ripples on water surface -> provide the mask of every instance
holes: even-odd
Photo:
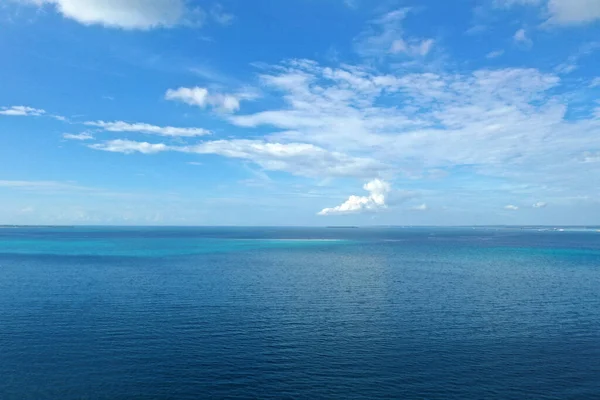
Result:
[[[438,229],[144,228],[113,228],[31,229],[0,229],[0,399],[195,399],[199,398],[468,399],[600,399],[600,232],[541,232],[510,229]]]

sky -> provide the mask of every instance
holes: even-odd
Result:
[[[489,225],[600,225],[600,0],[217,0],[0,0],[0,224],[163,225]]]

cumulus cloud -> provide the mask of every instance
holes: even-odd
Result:
[[[533,208],[545,208],[547,205],[547,203],[545,202],[537,202],[533,204]]]
[[[428,209],[428,208],[427,204],[423,203],[424,204],[417,205],[410,208],[411,211],[427,211]]]
[[[103,121],[88,121],[83,123],[88,126],[98,127],[106,131],[115,132],[136,132],[148,134],[153,134],[162,136],[179,137],[196,137],[210,134],[211,132],[202,128],[188,128],[165,126],[166,127],[157,126],[145,123],[129,123],[122,121],[107,122]]]
[[[84,132],[79,134],[73,134],[65,133],[61,136],[65,139],[70,140],[75,140],[82,141],[95,139],[93,135],[87,132]]]
[[[118,139],[117,140],[113,140],[102,143],[98,143],[90,145],[90,148],[98,150],[128,154],[136,153],[137,152],[145,154],[153,154],[169,150],[168,146],[161,143],[157,144],[153,144],[146,142],[140,142]]]
[[[507,205],[503,208],[506,210],[512,211],[516,211],[520,208],[518,206],[514,205]]]
[[[13,106],[9,107],[4,107],[0,108],[0,115],[13,116],[40,116],[46,114],[46,111],[42,109],[38,109],[30,107],[24,106]]]
[[[169,89],[164,96],[168,100],[180,101],[189,105],[196,106],[202,108],[211,107],[223,112],[231,113],[240,110],[240,101],[247,100],[252,100],[256,98],[256,94],[249,91],[241,92],[233,94],[227,94],[215,92],[211,93],[207,88],[199,87],[193,87],[189,88],[183,87],[176,89]]]
[[[375,179],[363,185],[363,189],[370,193],[366,196],[360,196],[352,195],[345,202],[338,206],[321,210],[318,214],[324,216],[329,215],[358,213],[366,211],[376,211],[387,208],[386,201],[386,196],[391,190],[389,183],[379,179]]]
[[[78,22],[85,25],[92,25],[96,24],[114,28],[146,30],[161,27],[171,27],[184,22],[186,15],[191,11],[187,9],[185,0],[15,0],[21,3],[38,6],[48,6],[53,8],[64,17]]]

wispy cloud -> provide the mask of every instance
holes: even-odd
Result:
[[[600,19],[600,3],[595,0],[494,0],[494,5],[506,8],[517,6],[534,6],[539,8],[539,16],[545,20],[544,25],[549,26],[557,26],[580,25],[588,24]]]
[[[422,203],[424,204],[421,204],[414,206],[409,209],[412,211],[416,211],[423,212],[428,210],[429,209],[427,205],[428,204]]]
[[[430,38],[415,38],[406,36],[402,27],[402,23],[409,13],[410,9],[404,8],[389,12],[370,22],[368,28],[358,36],[355,40],[356,51],[362,56],[367,57],[383,57],[387,55],[405,55],[413,57],[421,57],[426,56],[430,52],[434,45],[435,41]]]
[[[139,142],[119,139],[90,145],[89,147],[98,150],[129,154],[137,152],[147,154],[153,154],[166,151],[170,151],[197,154],[215,154],[227,157],[251,161],[267,170],[288,172],[299,176],[318,177],[360,177],[377,175],[384,167],[379,163],[368,158],[352,157],[342,153],[328,151],[324,149],[310,144],[300,143],[286,143],[266,142],[262,140],[250,140],[246,139],[209,141],[189,146],[170,146],[160,143]]]
[[[547,207],[547,203],[545,202],[537,202],[532,205],[533,208],[543,208]]]
[[[180,101],[189,105],[196,106],[202,108],[211,107],[219,111],[230,113],[240,110],[240,102],[245,100],[247,101],[256,99],[257,94],[250,91],[244,91],[231,94],[227,94],[216,92],[212,92],[208,89],[203,87],[193,87],[189,88],[183,87],[176,89],[169,89],[164,96],[168,100]]]
[[[93,135],[87,132],[84,132],[79,134],[73,134],[65,133],[61,136],[65,139],[70,140],[75,140],[82,141],[95,139]]]
[[[548,24],[557,25],[576,25],[587,24],[600,19],[600,2],[593,0],[548,0],[547,5],[547,12],[550,16],[547,22]]]
[[[218,23],[222,25],[229,25],[235,20],[235,16],[233,14],[225,12],[223,6],[220,4],[215,4],[210,11],[210,15],[213,20]]]
[[[135,153],[137,152],[145,154],[153,154],[169,150],[168,146],[162,143],[154,144],[146,142],[138,142],[129,140],[117,139],[118,140],[113,140],[102,143],[96,143],[89,146],[89,148],[110,152],[129,154]]]
[[[491,59],[497,58],[503,55],[505,51],[503,50],[494,50],[496,51],[489,52],[486,56],[486,58]]]
[[[46,114],[46,111],[42,109],[38,109],[30,107],[24,106],[13,106],[9,107],[4,107],[0,108],[0,115],[11,116],[40,116]]]
[[[189,128],[165,126],[166,127],[157,126],[145,123],[129,123],[122,121],[107,122],[103,121],[88,121],[83,123],[88,126],[97,127],[109,132],[136,132],[163,136],[178,137],[194,137],[207,135],[211,133],[210,131],[202,128]]]
[[[505,208],[503,209],[511,211],[515,211],[519,210],[519,207],[515,205],[507,205],[503,207]]]

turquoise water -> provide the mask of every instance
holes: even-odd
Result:
[[[600,391],[600,233],[592,231],[550,232],[503,228],[319,229],[297,228],[90,228],[28,228],[0,229],[0,399],[332,398],[523,399],[595,399]]]

